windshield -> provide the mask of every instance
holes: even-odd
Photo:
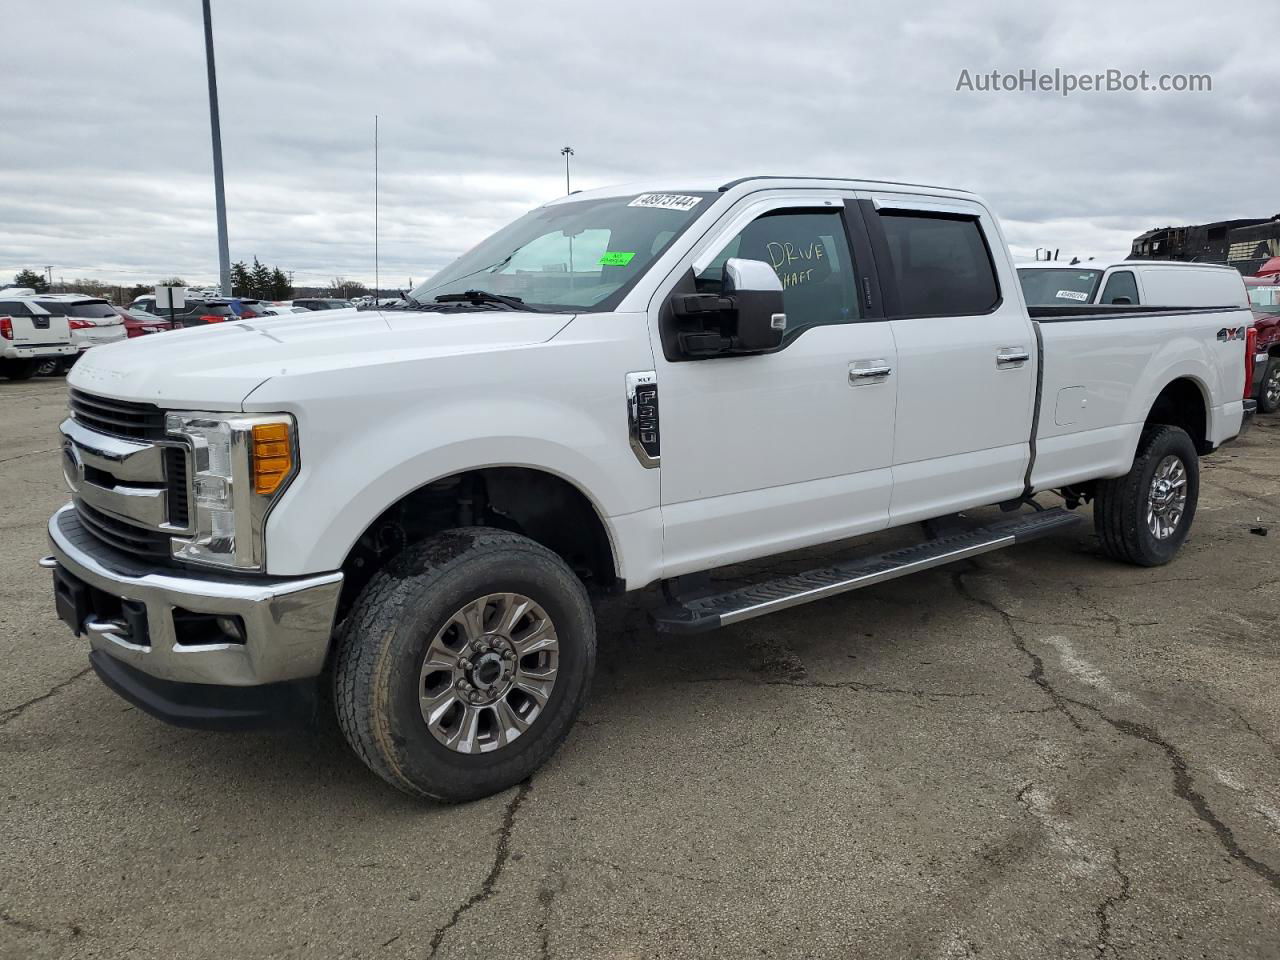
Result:
[[[498,231],[412,291],[413,299],[428,304],[440,296],[475,290],[520,299],[534,308],[556,311],[613,309],[643,272],[708,205],[705,201],[714,194],[644,194],[560,203],[535,209]]]
[[[1102,274],[1101,270],[1079,269],[1052,269],[1025,268],[1017,270],[1027,306],[1071,305],[1091,302]]]
[[[1248,291],[1250,300],[1254,309],[1269,313],[1280,313],[1280,285],[1273,286],[1250,287]]]

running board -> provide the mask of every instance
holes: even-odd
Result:
[[[798,605],[848,592],[1005,547],[1057,533],[1078,523],[1083,518],[1060,507],[1000,520],[981,527],[866,558],[857,558],[834,565],[747,586],[716,595],[692,597],[655,610],[650,616],[657,630],[669,633],[698,633],[737,623]]]

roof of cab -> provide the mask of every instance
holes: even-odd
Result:
[[[758,175],[728,179],[722,178],[674,176],[668,179],[617,184],[586,191],[577,191],[549,202],[548,205],[581,200],[653,193],[728,193],[741,186],[760,184],[759,188],[822,188],[848,190],[853,189],[875,191],[902,192],[903,187],[939,195],[950,195],[970,200],[978,199],[971,191],[956,188],[878,180],[830,177],[769,175]]]

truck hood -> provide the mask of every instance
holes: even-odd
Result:
[[[272,378],[458,354],[472,353],[542,343],[551,339],[573,319],[572,315],[506,311],[449,313],[406,311],[360,311],[349,309],[259,318],[156,334],[93,348],[74,367],[68,379],[70,386],[106,396],[153,403],[172,409],[240,410],[242,402],[255,388]]]

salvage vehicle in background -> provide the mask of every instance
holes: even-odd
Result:
[[[1109,265],[1091,261],[1070,266],[1049,260],[1019,264],[1017,270],[1026,303],[1030,306],[1070,305],[1076,303],[1164,306],[1248,306],[1248,297],[1240,273],[1230,266],[1170,261],[1124,260]]]
[[[1238,436],[1255,404],[1245,398],[1252,317],[1241,301],[1183,307],[1077,304],[1026,309],[998,222],[980,198],[966,191],[866,181],[760,177],[588,191],[555,200],[514,221],[415,289],[401,308],[268,318],[94,351],[72,371],[62,464],[74,496],[49,522],[56,611],[74,633],[88,636],[90,662],[104,683],[146,711],[177,724],[240,727],[270,721],[326,687],[348,743],[370,769],[407,793],[458,802],[522,782],[558,748],[586,697],[595,662],[594,596],[662,584],[666,603],[651,614],[660,631],[703,632],[1071,528],[1088,502],[1103,553],[1124,562],[1153,566],[1171,561],[1188,535],[1198,505],[1199,457]],[[907,547],[727,589],[709,577],[716,568],[947,517],[946,530]],[[997,504],[996,519],[966,519],[960,512]],[[1036,503],[1041,494],[1060,495],[1065,508]]]
[[[1266,413],[1273,413],[1280,409],[1280,277],[1272,276],[1265,278],[1245,277],[1245,282],[1254,314],[1257,342],[1255,362],[1254,396],[1258,403],[1259,410]]]
[[[26,298],[15,297],[10,299],[0,298],[0,377],[16,380],[26,380],[46,369],[56,371],[60,364],[72,362],[79,351],[72,341],[68,322],[65,316],[54,314]]]

